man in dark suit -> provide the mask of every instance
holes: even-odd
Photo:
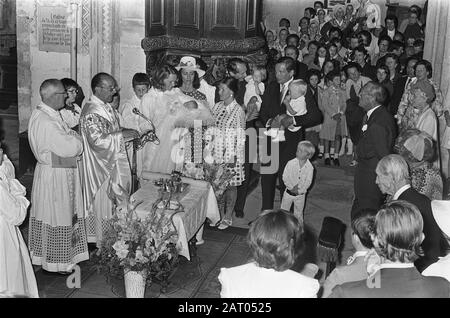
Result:
[[[306,81],[307,77],[308,68],[307,65],[299,61],[298,62],[299,51],[297,47],[291,45],[287,45],[285,49],[285,56],[290,57],[295,61],[295,74],[294,79],[301,79],[305,81]]]
[[[397,29],[398,27],[398,18],[394,15],[387,15],[385,19],[385,26],[382,30],[378,36],[378,38],[384,37],[385,36],[389,36],[393,41],[395,37],[397,35],[403,36],[403,34]]]
[[[355,62],[359,64],[361,67],[361,75],[362,75],[369,78],[373,81],[377,79],[376,74],[376,68],[369,63],[366,62],[366,58],[368,54],[367,50],[365,49],[363,45],[361,45],[354,49],[355,58]]]
[[[303,128],[294,133],[285,128],[285,141],[277,143],[273,143],[270,136],[260,147],[260,151],[262,154],[261,176],[262,194],[263,199],[262,210],[274,209],[273,208],[277,177],[279,177],[279,182],[281,187],[280,192],[284,193],[284,185],[282,181],[282,175],[284,167],[288,161],[294,158],[298,142],[304,139],[304,129],[310,127],[321,124],[323,117],[310,90],[305,95],[307,114],[293,117],[286,115],[286,107],[283,102],[288,92],[288,85],[294,80],[295,72],[295,64],[293,59],[289,57],[282,57],[278,61],[275,67],[277,81],[269,83],[263,95],[260,113],[260,119],[265,127],[270,127],[273,122],[281,121],[283,127],[287,127],[293,124],[298,127]]]
[[[427,267],[438,260],[438,257],[445,255],[441,249],[441,243],[443,239],[440,229],[433,216],[432,212],[430,199],[426,196],[419,193],[411,187],[408,166],[407,162],[400,155],[392,154],[381,159],[376,168],[377,179],[376,181],[381,191],[382,192],[391,196],[393,200],[403,200],[412,203],[418,208],[423,219],[423,231],[425,238],[421,245],[424,255],[416,260],[415,265],[417,269],[421,272]]]
[[[408,202],[400,200],[387,203],[377,214],[375,220],[375,228],[376,236],[374,240],[374,245],[378,255],[381,256],[382,263],[375,267],[376,269],[367,280],[342,284],[334,288],[329,298],[446,298],[450,298],[450,283],[443,277],[422,276],[414,266],[413,262],[420,252],[420,245],[423,239],[423,221],[420,213],[414,205]]]
[[[397,113],[398,107],[400,103],[406,88],[411,80],[415,77],[415,66],[418,61],[417,57],[413,56],[408,59],[406,63],[406,76],[400,77],[394,85],[394,92],[391,98],[390,109],[391,114],[396,115]]]
[[[378,163],[382,158],[392,152],[393,147],[396,136],[396,127],[393,116],[387,110],[383,105],[386,97],[386,91],[380,84],[373,82],[368,82],[362,89],[360,95],[360,105],[366,112],[363,121],[362,134],[356,148],[356,153],[358,161],[354,178],[354,187],[355,197],[352,208],[351,215],[352,220],[362,209],[371,209],[378,210],[383,201],[383,196],[375,182],[376,176],[375,170]]]

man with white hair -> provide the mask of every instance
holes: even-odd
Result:
[[[63,85],[58,79],[48,79],[41,84],[40,91],[42,101],[33,112],[30,119],[28,129],[28,136],[33,153],[37,160],[32,189],[29,234],[29,248],[33,265],[41,265],[44,270],[55,272],[69,272],[74,264],[89,259],[84,225],[82,195],[77,165],[77,161],[83,150],[82,142],[80,136],[65,123],[58,110],[64,107],[67,94]]]
[[[376,182],[382,192],[391,196],[393,200],[403,200],[414,204],[419,210],[422,216],[424,225],[423,231],[426,236],[421,246],[424,252],[424,256],[419,258],[415,263],[416,268],[421,272],[431,264],[437,261],[439,256],[443,256],[441,249],[441,240],[443,239],[439,228],[433,216],[431,208],[431,202],[429,198],[421,194],[411,187],[409,171],[407,163],[404,158],[396,154],[392,154],[383,158],[378,164],[376,170]]]
[[[394,118],[383,105],[386,97],[386,90],[379,84],[374,82],[370,82],[361,88],[359,103],[359,107],[363,108],[366,112],[363,121],[361,136],[357,144],[356,151],[358,162],[355,173],[354,180],[354,187],[355,197],[352,208],[351,217],[353,220],[361,210],[368,209],[378,210],[383,202],[383,195],[378,188],[375,182],[376,176],[375,171],[378,161],[392,152],[396,134],[396,128]]]
[[[339,285],[334,288],[330,298],[450,298],[450,283],[442,277],[427,277],[420,274],[413,263],[421,252],[421,243],[424,237],[423,230],[424,224],[421,215],[416,206],[406,201],[398,200],[389,203],[382,207],[375,217],[375,231],[373,240],[375,249],[381,261],[376,267],[376,271],[366,280]]]

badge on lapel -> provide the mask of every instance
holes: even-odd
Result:
[[[367,130],[368,126],[369,125],[365,124],[362,126],[362,130],[363,132]]]

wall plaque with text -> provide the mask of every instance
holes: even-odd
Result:
[[[70,28],[69,28],[71,16],[70,8],[59,6],[39,6],[38,9],[37,21],[38,25],[39,47],[39,51],[44,51],[66,53],[70,53],[71,37]]]

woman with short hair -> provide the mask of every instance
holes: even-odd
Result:
[[[69,78],[63,78],[61,80],[67,93],[67,98],[65,101],[65,107],[60,110],[59,111],[64,122],[71,128],[76,131],[78,131],[79,120],[80,120],[81,109],[80,105],[76,105],[76,99],[79,92],[79,85],[73,80]]]
[[[219,82],[218,86],[218,90],[220,101],[213,107],[212,111],[216,126],[214,141],[214,161],[218,163],[233,164],[227,166],[227,170],[233,175],[229,185],[224,194],[224,201],[225,209],[222,208],[222,219],[217,229],[225,229],[232,225],[232,214],[234,210],[237,197],[237,187],[241,185],[245,179],[244,167],[245,157],[245,133],[246,125],[244,109],[238,103],[235,98],[238,91],[238,79],[227,77]]]
[[[394,147],[394,151],[403,157],[406,161],[410,169],[411,184],[413,188],[422,194],[427,196],[431,200],[441,200],[443,196],[443,181],[439,169],[434,168],[431,162],[435,156],[435,150],[433,141],[430,135],[417,129],[408,129],[401,134],[397,139]]]
[[[220,294],[222,298],[315,298],[320,287],[318,281],[291,270],[298,257],[304,248],[303,229],[294,215],[283,211],[269,211],[264,213],[251,224],[247,237],[248,244],[252,253],[252,261],[247,264],[230,268],[222,268],[218,278],[222,286]]]

